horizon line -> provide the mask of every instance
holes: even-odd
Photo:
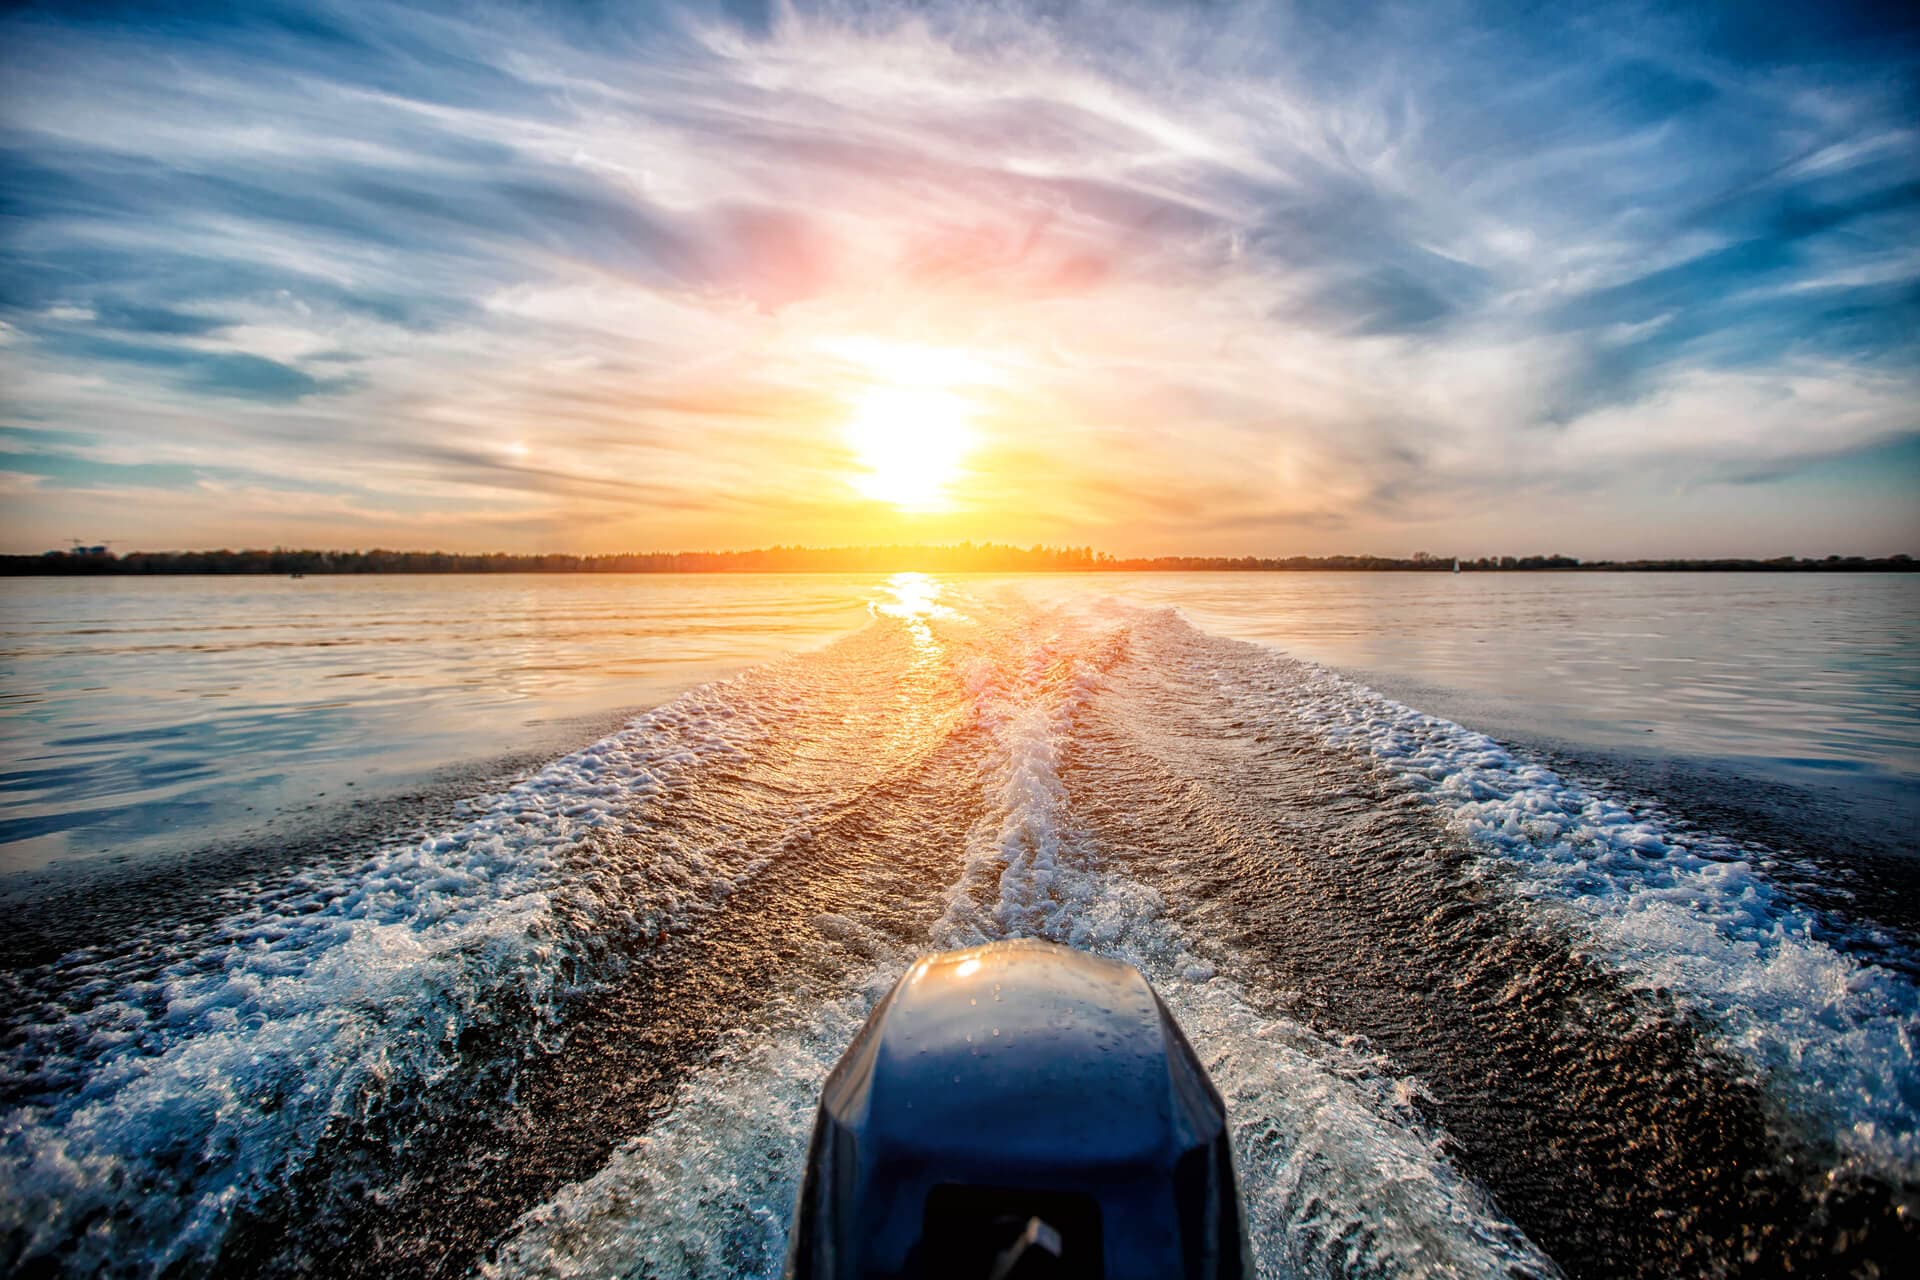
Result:
[[[565,552],[464,552],[394,548],[340,549],[269,547],[113,552],[109,543],[32,553],[0,553],[0,576],[441,573],[880,572],[1243,571],[1331,570],[1488,571],[1561,569],[1734,570],[1903,569],[1920,565],[1908,552],[1877,556],[1684,556],[1587,559],[1558,553],[1464,556],[1418,552],[1403,556],[1360,553],[1313,556],[1168,554],[1119,557],[1089,546],[960,542],[865,544],[818,547],[783,544],[750,549],[587,553]]]

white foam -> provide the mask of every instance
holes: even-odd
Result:
[[[1801,1135],[1840,1160],[1910,1184],[1920,1174],[1920,1000],[1910,980],[1843,952],[1816,936],[1816,917],[1777,887],[1756,866],[1760,853],[1670,822],[1658,809],[1576,785],[1485,735],[1406,707],[1323,668],[1276,658],[1264,690],[1268,707],[1328,742],[1372,759],[1446,812],[1512,891],[1572,923],[1607,958],[1647,988],[1664,988],[1707,1019],[1722,1043],[1753,1065]]]
[[[1395,1075],[1361,1043],[1333,1044],[1292,1022],[1263,1013],[1165,920],[1157,893],[1104,864],[1073,823],[1060,768],[1079,712],[1126,643],[1124,628],[1044,615],[1029,620],[1025,646],[972,672],[977,720],[995,742],[987,812],[975,829],[932,943],[946,948],[1012,936],[1039,936],[1127,960],[1145,971],[1177,1016],[1227,1100],[1257,1265],[1262,1275],[1543,1276],[1557,1274],[1552,1264],[1449,1163],[1415,1111],[1418,1083]],[[776,1276],[820,1083],[888,983],[912,961],[907,952],[872,943],[838,997],[810,1010],[790,1003],[738,1048],[682,1084],[672,1112],[590,1178],[524,1216],[486,1276]],[[821,933],[838,941],[860,926],[838,919],[821,922]]]
[[[215,1250],[229,1216],[310,1155],[328,1124],[359,1118],[451,1071],[460,1032],[490,1022],[555,1035],[568,993],[618,973],[617,938],[645,939],[711,908],[757,868],[759,853],[686,848],[657,837],[636,857],[599,837],[632,830],[709,761],[805,733],[801,693],[727,684],[691,694],[485,804],[461,831],[383,852],[350,874],[302,880],[225,921],[213,946],[198,940],[148,975],[126,962],[69,957],[75,1008],[43,1020],[5,1065],[16,1092],[41,1097],[0,1117],[0,1238],[26,1241],[26,1257],[58,1245],[70,1270],[124,1266],[137,1239],[138,1270],[188,1269]],[[1258,1260],[1266,1274],[1548,1275],[1553,1267],[1448,1160],[1415,1106],[1421,1089],[1357,1042],[1335,1043],[1262,1007],[1229,953],[1202,953],[1169,920],[1162,901],[1077,825],[1064,771],[1083,711],[1137,627],[1177,625],[1170,615],[1103,606],[1076,612],[980,609],[966,628],[944,614],[910,631],[917,653],[984,654],[968,673],[973,719],[992,741],[987,801],[932,939],[940,947],[1014,936],[1045,937],[1136,963],[1162,992],[1227,1098]],[[1822,944],[1808,914],[1766,881],[1745,852],[1542,769],[1479,734],[1405,708],[1323,670],[1234,644],[1229,694],[1382,767],[1444,808],[1518,894],[1575,925],[1621,968],[1690,1002],[1825,1139],[1857,1159],[1911,1178],[1915,1160],[1915,998],[1911,984]],[[492,1274],[775,1274],[819,1083],[887,981],[912,959],[854,921],[822,917],[821,935],[858,955],[823,1003],[802,983],[679,1090],[673,1110],[592,1177],[522,1218]],[[1198,660],[1218,660],[1221,642],[1203,638]]]
[[[1195,951],[1165,916],[1160,896],[1107,861],[1074,824],[1060,767],[1076,718],[1125,644],[1125,623],[1111,616],[1045,618],[1048,636],[1024,667],[997,667],[978,682],[981,721],[999,740],[999,761],[988,783],[993,803],[969,845],[966,868],[933,939],[942,948],[1018,936],[1040,937],[1128,961],[1146,973],[1179,1021],[1226,1099],[1257,1265],[1265,1275],[1523,1276],[1557,1274],[1556,1267],[1451,1164],[1414,1108],[1419,1082],[1396,1075],[1360,1041],[1335,1045],[1304,1026],[1260,1010],[1241,987]]]
[[[838,995],[815,1003],[779,1000],[752,1033],[742,1032],[678,1090],[672,1109],[644,1135],[625,1144],[593,1177],[571,1185],[518,1220],[494,1259],[478,1268],[485,1277],[777,1277],[782,1269],[787,1236],[821,1084],[873,1006],[909,960],[894,954],[883,964],[852,973]],[[830,933],[837,937],[855,925],[841,921]]]
[[[659,850],[649,862],[617,856],[592,834],[644,821],[650,800],[682,783],[704,760],[736,752],[765,728],[725,683],[693,691],[480,805],[477,817],[459,830],[381,852],[351,874],[304,878],[225,922],[213,940],[140,979],[76,955],[61,964],[81,1006],[36,1024],[6,1065],[14,1088],[35,1099],[0,1115],[0,1238],[23,1243],[22,1259],[58,1249],[71,1271],[134,1269],[155,1274],[211,1257],[234,1212],[297,1168],[331,1124],[363,1118],[392,1096],[416,1094],[451,1068],[461,1032],[491,1022],[549,1028],[565,995],[616,963],[611,936],[647,937],[725,893],[745,870],[697,853]]]

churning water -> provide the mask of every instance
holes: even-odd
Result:
[[[1861,715],[1894,747],[1850,757],[1885,775],[1857,809],[1805,791],[1831,824],[1729,813],[1723,762],[1667,772],[1674,794],[1638,788],[1643,752],[1610,752],[1599,734],[1475,733],[1278,648],[1233,639],[1197,598],[1183,612],[1109,582],[947,582],[904,576],[872,588],[869,621],[839,638],[694,688],[458,811],[411,810],[424,829],[114,863],[100,857],[14,873],[3,890],[13,929],[0,1054],[0,1264],[22,1273],[712,1276],[777,1273],[817,1087],[872,1003],[918,952],[988,939],[1039,936],[1130,960],[1162,991],[1227,1099],[1258,1264],[1273,1276],[1723,1274],[1886,1269],[1920,1245],[1920,1073],[1909,850],[1884,804],[1911,804],[1911,638],[1849,668],[1886,696]],[[790,644],[844,629],[844,588],[825,588]],[[1799,784],[1744,772],[1755,797]],[[1832,830],[1873,831],[1864,853]]]

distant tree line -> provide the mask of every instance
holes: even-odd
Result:
[[[1390,571],[1451,572],[1457,562],[1462,571],[1584,570],[1589,571],[1784,571],[1805,572],[1912,571],[1919,563],[1906,554],[1875,558],[1859,557],[1586,561],[1558,554],[1462,558],[1419,552],[1411,556],[1241,557],[1177,556],[1120,559],[1089,548],[965,543],[941,546],[900,545],[826,548],[783,546],[743,551],[566,555],[468,554],[396,550],[340,551],[273,549],[114,553],[103,547],[0,557],[0,576],[55,575],[532,573],[896,572],[910,569],[929,572]]]

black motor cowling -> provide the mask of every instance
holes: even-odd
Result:
[[[792,1280],[1034,1280],[1048,1278],[1234,1280],[1251,1274],[1222,1101],[1168,1010],[1134,967],[1049,944],[1017,940],[918,960],[874,1012],[825,1083],[787,1260]]]

